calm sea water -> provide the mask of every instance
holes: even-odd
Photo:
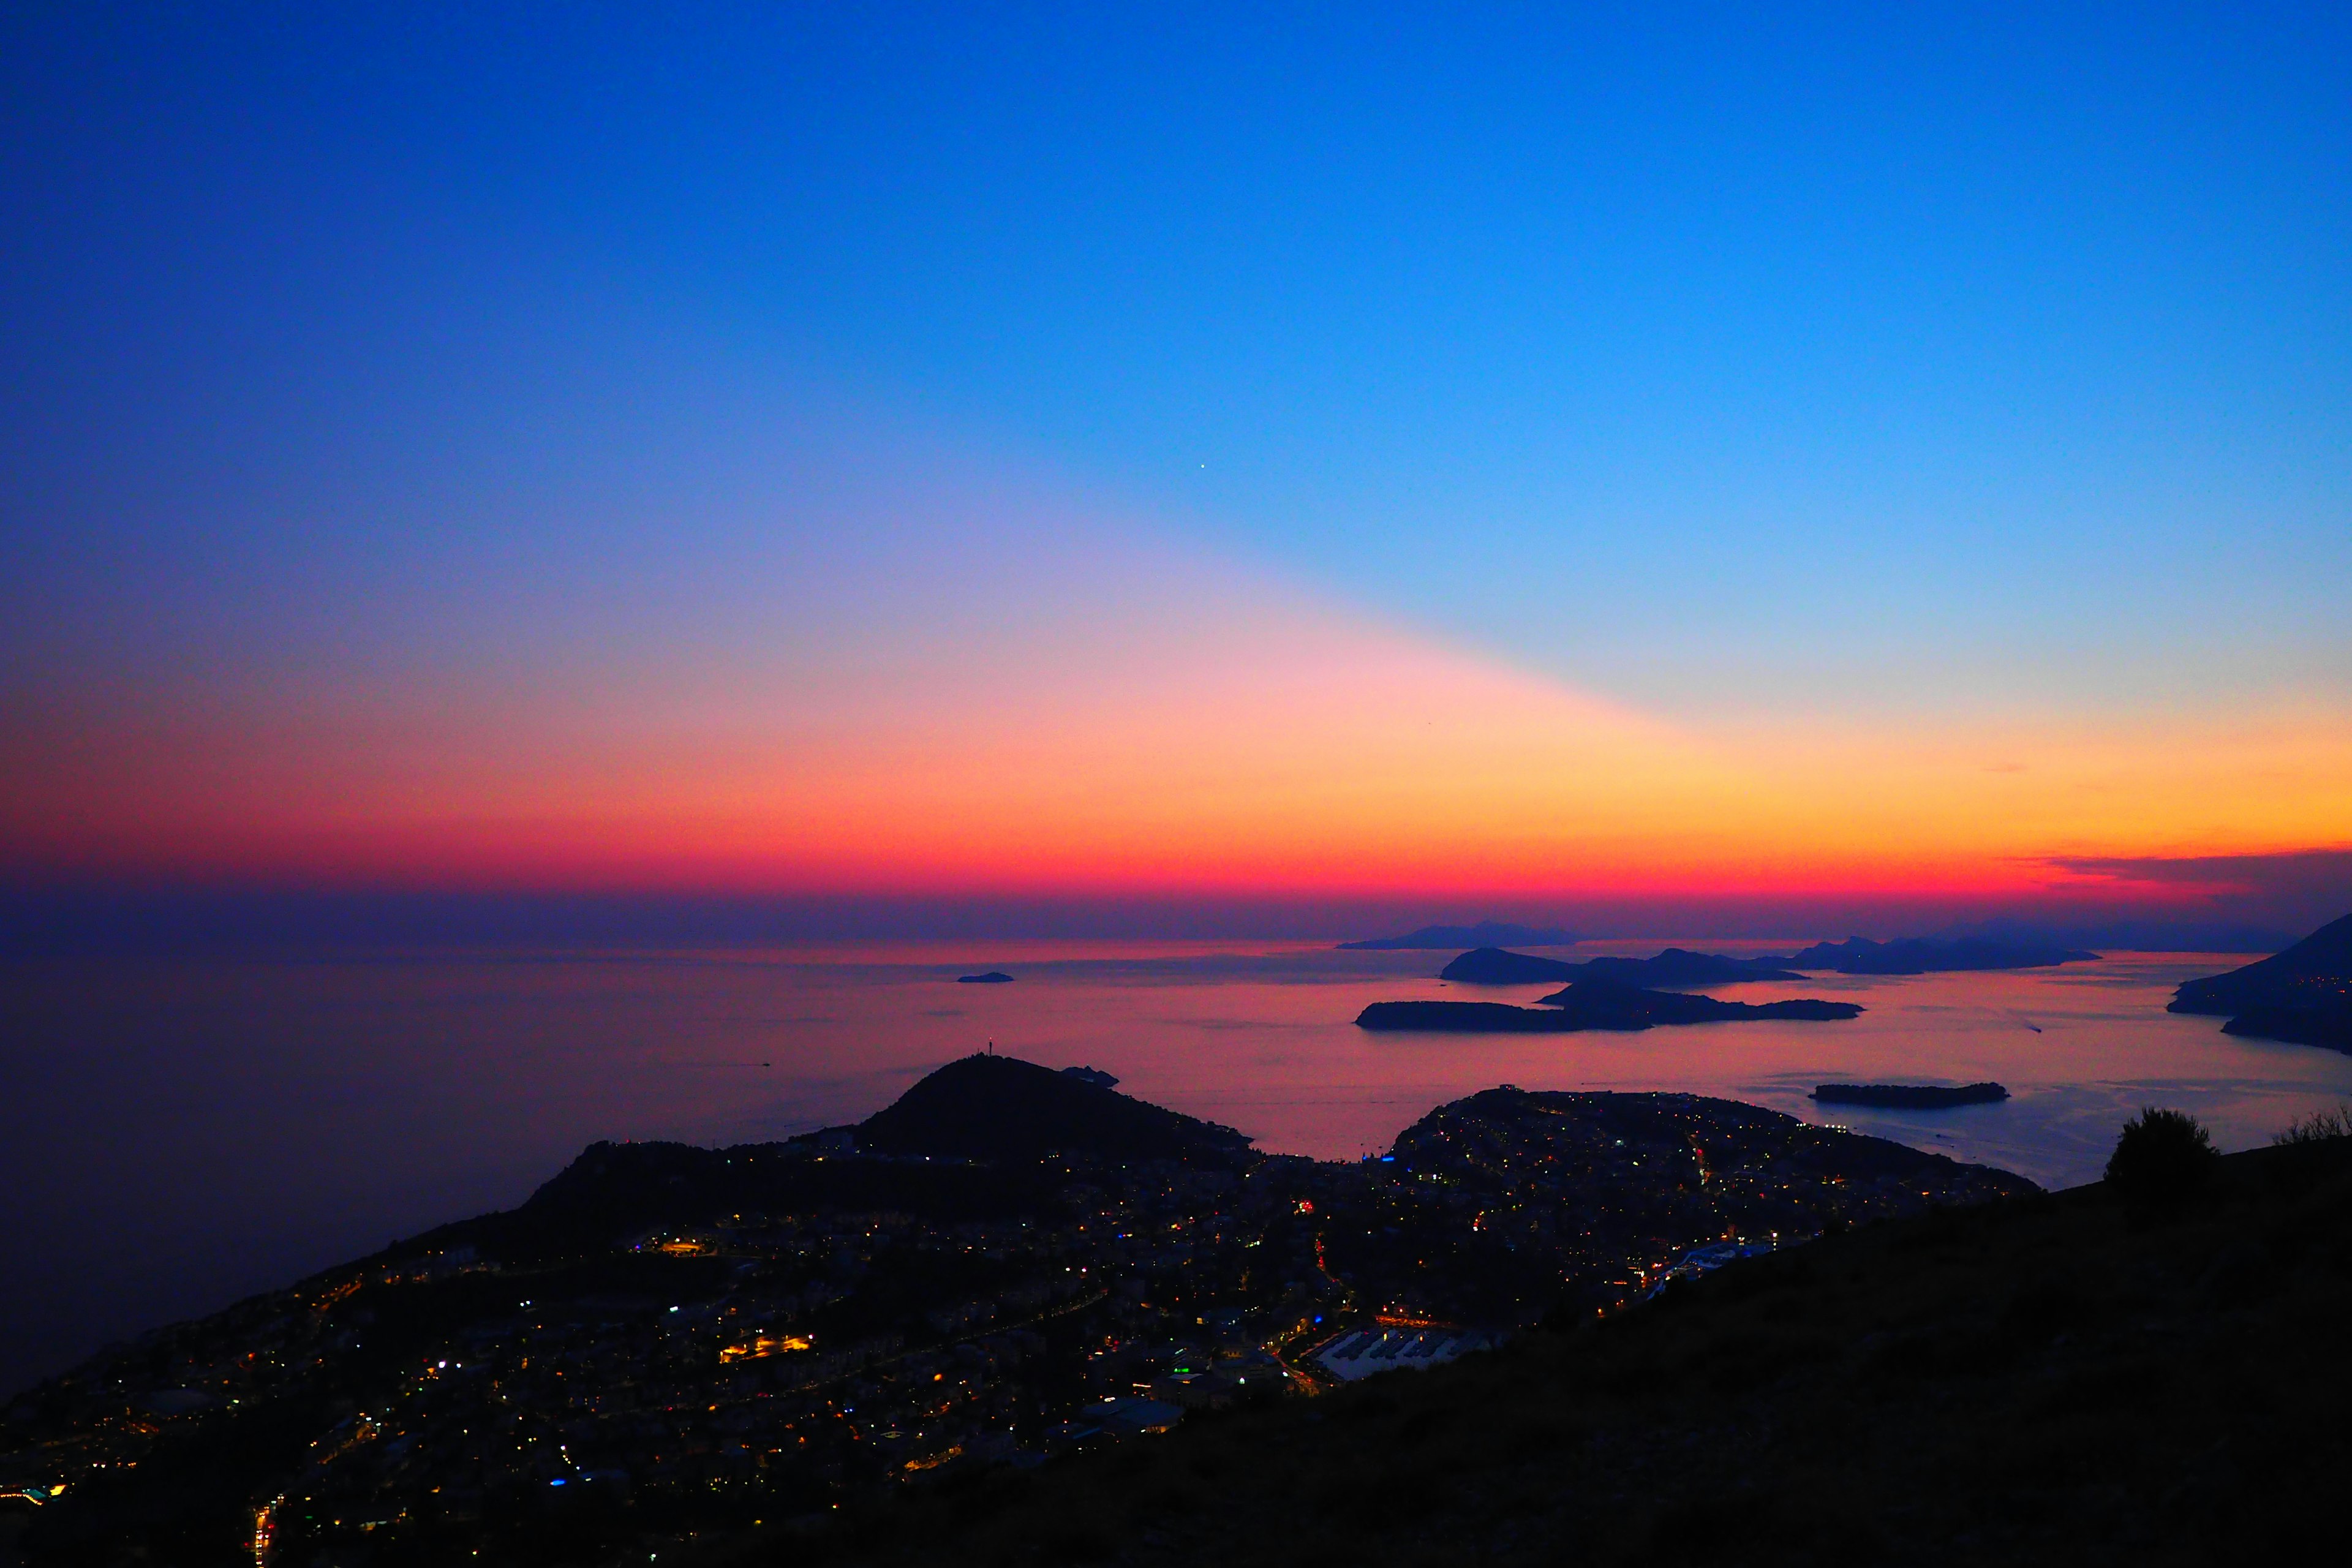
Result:
[[[1143,1098],[1242,1128],[1268,1150],[1348,1158],[1378,1149],[1434,1104],[1501,1082],[1547,1089],[1670,1089],[1738,1098],[2009,1168],[2053,1187],[2095,1179],[2121,1119],[2143,1102],[2180,1106],[2204,1119],[2226,1147],[2252,1146],[2297,1116],[2352,1095],[2352,1057],[2221,1036],[2218,1020],[2166,1015],[2171,986],[2243,958],[2138,952],[2058,971],[1739,986],[1719,993],[1752,1001],[1804,994],[1856,1000],[1869,1010],[1854,1022],[1742,1024],[1545,1037],[1365,1035],[1351,1021],[1370,1000],[1465,994],[1430,978],[1450,954],[1346,952],[1290,943],[1049,943],[706,952],[447,953],[296,961],[43,961],[0,969],[0,1393],[58,1369],[110,1339],[211,1309],[436,1223],[516,1203],[593,1139],[751,1142],[863,1117],[938,1063],[986,1046],[1050,1065],[1094,1064]],[[1824,1079],[1966,1082],[1989,1077],[2011,1087],[2010,1103],[1937,1113],[1822,1112],[1804,1093]],[[993,966],[1017,975],[1012,985],[957,985],[954,975]],[[1654,942],[1586,944],[1575,953],[1654,952]],[[1524,1002],[1545,986],[1470,992]],[[1767,950],[1774,944],[1708,942],[1710,951]]]

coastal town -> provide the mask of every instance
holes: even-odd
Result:
[[[77,1533],[135,1534],[164,1561],[205,1561],[233,1538],[247,1562],[360,1564],[452,1560],[479,1548],[513,1561],[629,1560],[986,1468],[1042,1466],[1074,1449],[1147,1438],[1187,1420],[1458,1358],[1545,1323],[1624,1309],[1682,1275],[1875,1217],[2031,1193],[2020,1179],[1732,1102],[1680,1095],[1535,1094],[1501,1088],[1433,1110],[1381,1157],[1347,1163],[1256,1154],[1233,1135],[1077,1079],[1000,1058],[971,1058],[932,1076],[973,1103],[1043,1103],[1064,1120],[984,1159],[951,1119],[920,1123],[942,1152],[914,1152],[904,1116],[782,1143],[714,1151],[664,1144],[597,1145],[523,1208],[464,1224],[105,1353],[0,1411],[0,1488],[35,1513],[24,1540],[43,1559],[71,1560]],[[1134,1160],[1087,1129],[1091,1113],[1158,1152]]]

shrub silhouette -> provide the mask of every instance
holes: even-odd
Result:
[[[2330,1109],[2321,1110],[2292,1124],[2284,1131],[2273,1136],[2272,1143],[2282,1146],[2299,1146],[2324,1142],[2352,1136],[2352,1100]]]
[[[2197,1197],[2210,1182],[2219,1157],[2206,1129],[2184,1111],[2149,1106],[2126,1123],[2105,1170],[2105,1181],[2133,1206],[2154,1209],[2179,1208]]]

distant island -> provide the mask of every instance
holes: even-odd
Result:
[[[1477,984],[1518,984],[1574,978],[1580,971],[1575,963],[1514,952],[1499,947],[1485,946],[1462,953],[1441,969],[1439,979]]]
[[[2352,1054],[2352,915],[2346,915],[2273,956],[2221,974],[2187,982],[2179,986],[2168,1010],[2175,1014],[2225,1016],[2224,1034],[2321,1047]]]
[[[1815,1087],[1810,1097],[1820,1102],[1895,1109],[1935,1110],[1970,1104],[2000,1102],[2010,1098],[2010,1092],[2000,1083],[1989,1081],[1958,1087],[1877,1084],[1822,1084]]]
[[[1694,987],[1756,981],[1800,981],[1803,971],[1885,975],[2021,969],[2097,960],[2098,953],[2075,949],[1975,938],[1951,940],[1907,939],[1884,943],[1856,937],[1838,943],[1818,942],[1791,955],[1739,958],[1669,947],[1649,959],[1601,956],[1583,961],[1559,960],[1520,953],[1490,944],[1463,953],[1442,969],[1439,978],[1465,984],[1499,985],[1602,976],[1647,986]]]
[[[1507,944],[1566,946],[1574,944],[1579,939],[1573,932],[1557,927],[1535,928],[1505,922],[1483,921],[1468,926],[1431,925],[1401,936],[1348,942],[1336,944],[1339,950],[1394,951],[1500,947]]]
[[[1649,990],[1604,978],[1587,978],[1541,999],[1541,1006],[1521,1007],[1497,1003],[1443,1001],[1375,1002],[1359,1014],[1358,1026],[1373,1032],[1560,1033],[1597,1030],[1633,1032],[1660,1026],[1769,1019],[1826,1021],[1851,1019],[1864,1010],[1857,1005],[1817,999],[1800,999],[1762,1004],[1730,1003],[1704,995]]]
[[[1968,937],[1947,941],[1914,938],[1883,943],[1852,936],[1842,943],[1818,942],[1785,958],[1764,958],[1755,962],[1809,971],[1825,971],[1851,974],[1908,975],[1934,973],[1994,971],[2054,966],[2069,963],[2097,961],[2097,952],[2049,944]]]
[[[1440,979],[1476,984],[1515,984],[1583,978],[1608,978],[1641,986],[1693,987],[1753,981],[1799,981],[1805,978],[1775,959],[1741,959],[1669,947],[1650,959],[1602,956],[1581,962],[1556,960],[1518,953],[1496,947],[1483,947],[1462,954],[1440,971]]]
[[[991,971],[979,973],[961,975],[958,977],[958,984],[986,984],[1012,983],[1014,977],[1001,971]]]

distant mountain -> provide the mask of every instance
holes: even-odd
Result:
[[[1907,975],[1930,973],[1992,971],[2053,966],[2068,963],[2097,961],[2099,953],[2059,945],[1966,938],[1946,941],[1914,938],[1882,943],[1853,936],[1841,943],[1819,942],[1785,958],[1766,958],[1757,962],[1783,964],[1793,969],[1858,974]]]
[[[1500,947],[1507,944],[1570,946],[1579,940],[1575,934],[1561,928],[1534,928],[1504,922],[1483,921],[1468,926],[1432,925],[1401,936],[1349,942],[1336,944],[1341,950],[1397,951]]]
[[[1056,1152],[1076,1152],[1115,1160],[1160,1159],[1224,1163],[1247,1155],[1249,1140],[1235,1131],[1134,1100],[1085,1076],[1059,1071],[1006,1057],[975,1054],[939,1068],[853,1131],[859,1149],[1018,1163],[1034,1161]]]
[[[2352,1053],[2352,915],[2347,915],[2274,955],[2222,974],[2187,982],[2179,987],[2168,1010],[2173,1013],[2230,1016],[2224,1033],[2321,1046]]]
[[[1543,1006],[1519,1007],[1496,1003],[1442,1001],[1379,1002],[1365,1008],[1356,1022],[1366,1030],[1479,1033],[1560,1033],[1590,1030],[1638,1031],[1658,1026],[1765,1019],[1839,1020],[1856,1016],[1864,1010],[1856,1005],[1805,998],[1759,1005],[1726,1002],[1703,995],[1649,990],[1604,978],[1587,978],[1542,999]]]
[[[1574,978],[1580,971],[1575,963],[1522,954],[1490,945],[1465,952],[1443,967],[1439,979],[1478,984],[1518,984]]]

